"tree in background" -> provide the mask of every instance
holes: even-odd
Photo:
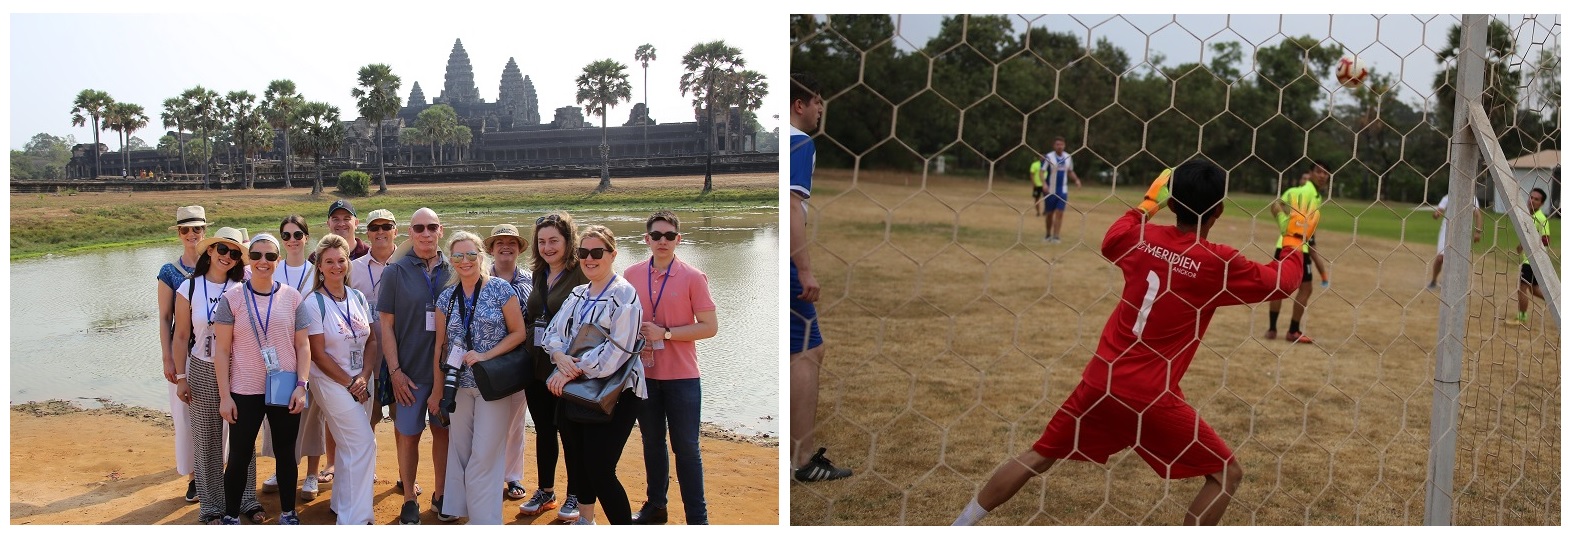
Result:
[[[427,108],[418,114],[413,128],[419,133],[418,140],[431,145],[431,164],[435,165],[440,164],[441,156],[438,147],[446,144],[453,135],[453,131],[458,127],[458,120],[456,112],[449,104],[439,104]]]
[[[122,179],[129,178],[129,138],[130,134],[146,126],[150,122],[142,106],[131,103],[118,102],[110,105],[105,113],[105,128],[116,131],[120,136],[122,159]]]
[[[679,88],[683,95],[693,94],[695,107],[703,105],[708,122],[707,153],[703,193],[709,193],[712,189],[712,165],[716,133],[717,114],[714,108],[715,87],[722,77],[746,66],[740,50],[729,46],[722,40],[695,44],[683,58],[683,63],[686,70],[679,82]]]
[[[318,195],[323,192],[323,176],[322,155],[336,153],[343,143],[345,132],[339,121],[340,113],[338,108],[322,102],[306,102],[296,110],[294,116],[289,120],[290,128],[287,136],[291,138],[291,147],[300,156],[313,158],[316,174],[311,194]]]
[[[609,58],[592,62],[584,67],[576,82],[577,87],[576,102],[583,105],[587,114],[599,115],[602,119],[603,136],[600,151],[602,163],[600,182],[596,190],[601,192],[611,187],[609,171],[609,153],[607,123],[608,110],[617,104],[631,99],[631,86],[628,81],[627,66]]]
[[[401,85],[401,79],[385,64],[370,64],[361,68],[357,74],[358,86],[351,91],[351,95],[357,99],[357,108],[361,115],[369,121],[375,122],[376,142],[379,170],[379,194],[386,193],[387,188],[383,147],[383,121],[396,115],[401,107],[397,93]]]
[[[84,126],[90,122],[94,138],[94,145],[92,151],[94,158],[94,177],[102,175],[99,154],[100,143],[98,134],[101,129],[100,122],[109,106],[115,102],[107,92],[90,89],[84,89],[76,96],[71,113],[72,126]]]
[[[648,78],[647,71],[649,63],[656,60],[656,49],[650,44],[643,44],[636,49],[635,54],[635,60],[641,63],[644,73],[644,96],[643,103],[645,106],[645,117],[640,119],[640,123],[644,126],[643,130],[644,144],[644,154],[648,155],[647,132],[649,113],[649,103],[647,98]]]
[[[217,129],[219,124],[217,108],[221,97],[216,92],[198,85],[183,92],[181,96],[186,102],[185,109],[191,120],[195,121],[197,127],[200,132],[199,138],[203,151],[203,157],[198,161],[204,163],[203,174],[203,184],[206,189],[210,180],[214,154],[211,133]]]
[[[176,133],[175,142],[173,150],[179,154],[182,174],[187,173],[186,164],[183,126],[189,122],[190,116],[186,100],[178,96],[166,99],[163,103],[163,111],[160,115],[163,128],[167,129],[173,127]],[[162,152],[164,148],[162,137],[159,148]]]
[[[295,84],[290,79],[278,79],[270,82],[264,94],[263,114],[271,128],[287,134],[289,127],[289,120],[297,108],[304,104],[304,99],[296,90]],[[284,174],[284,188],[291,188],[291,155],[289,137],[285,135],[282,162]]]
[[[241,163],[241,174],[245,188],[249,189],[254,188],[254,174],[248,174],[250,150],[257,145],[253,139],[259,135],[258,127],[266,123],[257,107],[257,99],[255,95],[243,90],[230,92],[226,99],[230,118],[233,147],[240,151]],[[271,148],[271,141],[266,145]]]

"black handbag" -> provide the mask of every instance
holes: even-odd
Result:
[[[581,423],[603,423],[609,421],[631,373],[634,362],[640,361],[639,354],[645,344],[641,336],[636,340],[632,349],[625,348],[607,335],[604,329],[592,322],[583,323],[566,353],[571,356],[578,357],[607,341],[620,350],[631,355],[611,375],[593,379],[582,375],[566,383],[561,394],[563,401],[573,404],[562,412],[566,418]]]
[[[478,362],[471,366],[474,379],[478,390],[484,400],[489,402],[506,398],[524,389],[528,379],[528,372],[524,346],[520,345],[511,350],[491,359]],[[458,308],[462,311],[464,307],[460,297],[461,288],[456,288],[453,303],[458,303]],[[465,330],[466,347],[473,350],[468,326]]]

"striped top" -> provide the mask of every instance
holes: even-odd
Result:
[[[230,393],[245,395],[260,395],[265,393],[267,371],[261,353],[262,346],[275,347],[282,371],[296,372],[296,350],[294,344],[295,331],[308,328],[309,319],[297,314],[302,302],[300,293],[288,285],[276,286],[274,291],[268,295],[252,294],[249,285],[242,285],[225,292],[214,316],[215,323],[233,326],[230,369]],[[255,327],[248,313],[254,298]],[[259,340],[258,330],[267,325],[267,335]]]

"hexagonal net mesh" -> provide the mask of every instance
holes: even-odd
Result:
[[[806,224],[811,270],[823,288],[816,312],[826,342],[813,437],[852,478],[791,485],[791,524],[949,524],[1001,464],[1032,448],[1093,359],[1115,308],[1146,308],[1116,262],[1138,250],[1104,251],[1104,238],[1162,169],[1202,158],[1227,171],[1227,196],[1206,240],[1233,247],[1255,263],[1272,261],[1282,232],[1271,208],[1286,189],[1313,185],[1317,161],[1327,170],[1308,302],[1297,316],[1294,300],[1221,307],[1207,326],[1194,301],[1165,302],[1152,316],[1195,316],[1203,333],[1177,393],[1218,434],[1245,472],[1223,524],[1420,524],[1426,519],[1433,406],[1456,422],[1452,486],[1440,485],[1447,522],[1459,524],[1560,524],[1560,330],[1545,301],[1528,294],[1524,319],[1519,319],[1521,245],[1545,253],[1538,236],[1521,241],[1511,208],[1526,205],[1532,187],[1547,191],[1550,237],[1559,240],[1559,16],[1490,16],[1481,103],[1521,192],[1505,193],[1481,164],[1464,175],[1481,210],[1477,222],[1466,212],[1467,194],[1452,193],[1447,221],[1479,227],[1479,240],[1437,281],[1434,270],[1454,151],[1461,151],[1454,118],[1461,16],[793,16],[791,21],[794,80],[819,90],[826,106],[820,124],[804,128],[817,150]],[[1205,451],[1198,434],[1169,434],[1154,442],[1142,437],[1101,464],[1061,460],[991,512],[984,524],[1114,525],[1179,523],[1203,480],[1163,478],[1138,452],[1168,445]],[[1463,317],[1457,397],[1434,406],[1441,319]],[[1048,194],[1068,192],[1056,235],[1033,193],[1033,164],[1046,169]],[[1344,56],[1356,56],[1371,72],[1359,86],[1341,86],[1333,73]],[[1156,429],[1145,404],[1128,405],[1139,429]],[[1224,289],[1211,299],[1246,302],[1244,291]],[[1050,162],[1058,136],[1071,163]],[[1151,223],[1171,227],[1176,215],[1164,209]],[[1442,304],[1454,287],[1466,301]],[[1222,258],[1198,261],[1213,272]]]

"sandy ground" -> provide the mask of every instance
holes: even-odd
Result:
[[[197,524],[197,504],[183,501],[187,478],[173,471],[172,424],[164,412],[110,405],[104,409],[84,411],[58,401],[13,406],[9,416],[11,428],[10,524]],[[710,521],[714,524],[775,524],[779,522],[779,455],[775,438],[749,440],[720,433],[709,433],[701,438]],[[374,492],[377,523],[395,524],[403,498],[395,492],[396,465],[391,422],[377,428],[378,456]],[[636,512],[644,500],[645,481],[637,427],[617,468]],[[334,484],[326,482],[315,501],[297,501],[303,524],[332,524],[333,518],[328,505]],[[434,481],[430,460],[430,436],[422,439],[423,459],[417,481],[427,492],[421,499],[424,525],[441,524],[427,506]],[[504,500],[504,522],[510,524],[554,524],[554,512],[534,517],[518,516],[518,501]],[[674,525],[684,521],[675,478],[671,487],[670,517]],[[259,494],[272,523],[276,523],[279,502],[276,494]],[[526,485],[533,489],[533,438],[527,441]],[[259,458],[258,475],[263,478],[273,470],[273,459]],[[566,483],[559,464],[558,492]]]

